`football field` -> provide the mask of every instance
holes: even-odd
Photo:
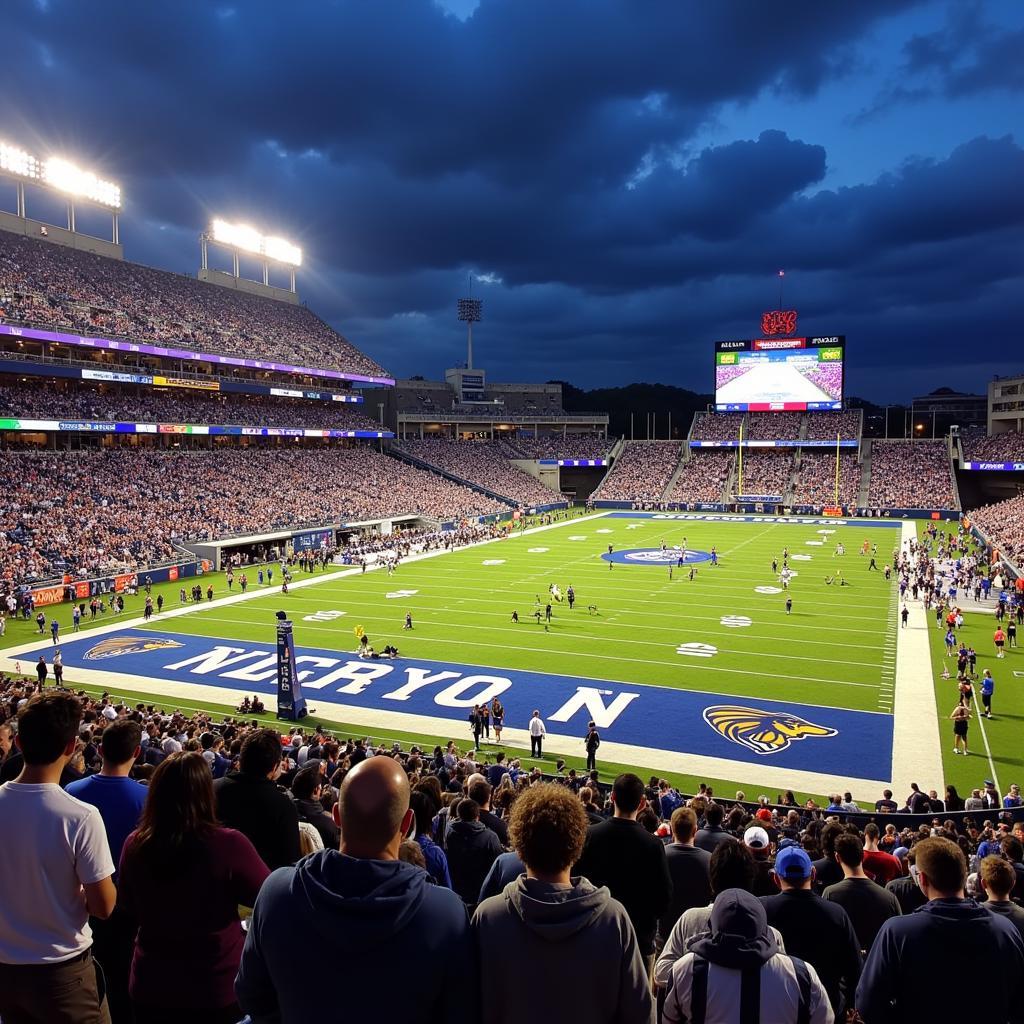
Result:
[[[168,607],[148,625],[128,620],[62,640],[67,678],[135,692],[234,704],[246,693],[276,693],[275,613],[282,609],[293,621],[303,692],[318,721],[343,723],[375,737],[400,733],[467,741],[470,707],[498,695],[506,708],[506,749],[529,748],[525,725],[536,708],[549,729],[545,753],[580,756],[588,721],[595,720],[603,738],[598,762],[632,765],[655,772],[818,793],[843,785],[866,797],[916,766],[902,762],[893,740],[899,670],[896,583],[882,574],[906,528],[898,522],[659,514],[622,511],[581,518],[456,551],[407,559],[396,571],[340,569],[300,579],[285,596],[277,586],[224,597],[193,607]],[[357,658],[359,628],[376,650],[394,644],[401,654],[396,661]],[[925,653],[923,671],[928,694],[932,686]],[[783,561],[793,575],[784,587]]]

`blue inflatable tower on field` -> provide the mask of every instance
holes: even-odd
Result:
[[[277,718],[294,721],[305,717],[307,713],[306,703],[301,693],[301,687],[296,666],[293,636],[293,624],[283,611],[278,611],[277,620]]]

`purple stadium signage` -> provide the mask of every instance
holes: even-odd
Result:
[[[1024,462],[995,462],[973,461],[965,461],[962,467],[965,470],[998,471],[1004,471],[1015,472],[1024,471]]]
[[[287,364],[212,354],[194,350],[174,348],[98,337],[73,335],[5,324],[0,324],[0,334],[58,343],[86,348],[103,349],[150,355],[161,357],[198,361],[270,371],[313,376],[392,386],[396,383],[393,378],[363,375],[325,369],[304,367]]]
[[[805,447],[813,447],[834,449],[838,443],[834,440],[810,439],[782,440],[745,440],[743,442],[743,448]],[[739,446],[739,440],[693,440],[689,441],[689,448],[734,448]],[[838,445],[843,448],[856,448],[859,442],[855,440],[840,440]]]

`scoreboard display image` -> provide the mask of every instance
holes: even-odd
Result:
[[[773,411],[829,411],[842,409],[845,336],[796,338],[764,338],[736,341],[720,341],[715,344],[715,404],[718,412]]]

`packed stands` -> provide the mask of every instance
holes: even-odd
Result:
[[[708,450],[692,449],[689,458],[683,465],[666,500],[673,503],[696,502],[719,502],[723,500],[723,491],[735,460],[735,452],[730,449]]]
[[[235,394],[179,391],[173,393],[145,392],[135,395],[122,391],[99,391],[58,386],[52,381],[30,380],[26,383],[0,383],[0,416],[43,419],[244,425],[380,431],[381,425],[363,412],[359,404]]]
[[[965,460],[972,461],[998,462],[1011,461],[1024,461],[1024,432],[1010,431],[988,436],[982,428],[963,428],[960,433],[961,445]]]
[[[593,459],[606,457],[615,441],[594,433],[568,433],[563,437],[562,435],[542,436],[538,438],[496,438],[493,443],[501,448],[508,459]]]
[[[502,446],[486,441],[460,441],[444,439],[402,440],[399,448],[415,458],[523,505],[546,504],[561,500],[561,495],[544,486],[538,479],[509,461]]]
[[[928,440],[914,441],[895,441],[873,440],[872,447],[868,504],[875,508],[925,508],[946,509],[956,507],[947,449],[944,442]]]
[[[739,413],[703,413],[697,415],[691,434],[691,440],[734,440],[738,438],[745,414]]]
[[[752,413],[747,415],[747,420],[744,430],[744,438],[752,440],[790,440],[799,438],[804,414],[797,412],[784,412]]]
[[[846,410],[841,412],[809,412],[806,417],[807,426],[805,435],[807,439],[822,440],[835,440],[838,432],[842,440],[854,440],[859,439],[861,431],[861,414],[859,410]]]
[[[803,449],[800,459],[800,465],[793,484],[792,502],[797,505],[805,504],[819,506],[833,505],[835,498],[835,477],[836,459],[834,451]],[[861,470],[855,454],[843,453],[840,457],[839,504],[855,505],[859,498]]]
[[[663,441],[631,441],[626,443],[611,469],[592,496],[596,500],[634,501],[659,501],[679,461],[682,447],[679,442]]]
[[[443,520],[506,510],[507,506],[431,472],[415,468],[366,446],[341,449],[299,450],[220,448],[214,451],[165,451],[133,449],[36,454],[6,453],[0,464],[0,492],[5,496],[0,515],[0,578],[17,582],[138,568],[175,557],[173,542],[268,532],[306,524],[357,521],[417,513]]]
[[[1019,569],[1023,568],[1021,562],[1024,557],[1024,495],[1018,495],[1011,498],[984,506],[967,513],[970,522],[984,532],[992,546],[1008,559],[1015,562]]]
[[[75,333],[124,337],[136,342],[151,342],[221,354],[373,376],[386,376],[386,372],[305,307],[218,286],[166,272],[0,231],[0,320]]]
[[[794,455],[791,449],[758,449],[744,450],[741,481],[738,476],[735,486],[737,494],[785,496],[794,467]]]

